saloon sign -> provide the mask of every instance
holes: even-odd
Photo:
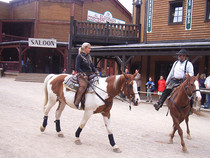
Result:
[[[111,12],[107,11],[103,13],[105,14],[101,14],[93,11],[88,10],[87,17],[87,21],[93,22],[104,23],[108,22],[111,23],[125,24],[125,21],[120,20],[112,17],[112,16]]]
[[[33,38],[29,38],[28,41],[28,45],[31,47],[39,47],[52,48],[56,48],[57,47],[57,43],[56,39],[43,39]]]

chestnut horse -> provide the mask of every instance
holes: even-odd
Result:
[[[188,75],[186,80],[178,87],[173,91],[170,97],[167,102],[173,122],[173,130],[171,134],[170,133],[170,138],[169,142],[172,143],[173,143],[173,138],[176,131],[177,129],[181,140],[182,149],[183,151],[187,151],[187,150],[183,137],[183,132],[179,124],[185,120],[187,128],[187,138],[190,139],[191,139],[190,132],[188,124],[190,112],[192,112],[198,115],[201,115],[191,106],[191,102],[192,98],[193,100],[197,99],[199,102],[201,98],[201,94],[199,88],[199,82],[198,77],[199,79],[199,73],[197,76],[193,76],[191,77]]]
[[[107,129],[109,141],[112,147],[114,152],[121,152],[119,148],[115,143],[110,124],[110,111],[112,107],[114,97],[122,91],[132,103],[136,104],[140,103],[140,99],[137,90],[137,85],[134,79],[137,73],[133,74],[124,74],[122,75],[116,75],[105,78],[99,78],[98,84],[94,91],[97,93],[85,93],[85,103],[84,114],[81,122],[75,134],[76,139],[75,142],[78,145],[82,144],[79,137],[82,130],[86,124],[88,120],[92,114],[101,113],[103,117],[106,129]],[[55,114],[56,122],[55,120],[56,125],[56,129],[59,137],[63,137],[63,133],[61,131],[60,124],[60,120],[61,114],[66,104],[72,108],[77,109],[74,104],[75,92],[68,90],[63,84],[64,80],[70,75],[65,74],[55,75],[51,74],[46,77],[44,82],[45,88],[44,87],[45,93],[44,116],[42,125],[40,129],[43,133],[47,125],[48,114],[50,110],[55,104],[57,101],[59,104]]]

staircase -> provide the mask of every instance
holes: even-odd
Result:
[[[38,82],[43,83],[44,81],[44,80],[48,74],[33,73],[20,73],[16,76],[15,81],[28,82]]]

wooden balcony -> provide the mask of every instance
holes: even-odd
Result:
[[[140,33],[141,27],[140,25],[126,24],[105,23],[82,22],[74,20],[73,20],[72,28],[72,42],[75,46],[75,44],[80,44],[84,42],[88,42],[92,44],[99,45],[109,45],[122,44],[126,44],[139,43],[140,41]]]

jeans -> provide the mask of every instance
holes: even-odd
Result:
[[[209,108],[210,100],[210,94],[206,94],[206,103],[205,107],[208,108]]]

